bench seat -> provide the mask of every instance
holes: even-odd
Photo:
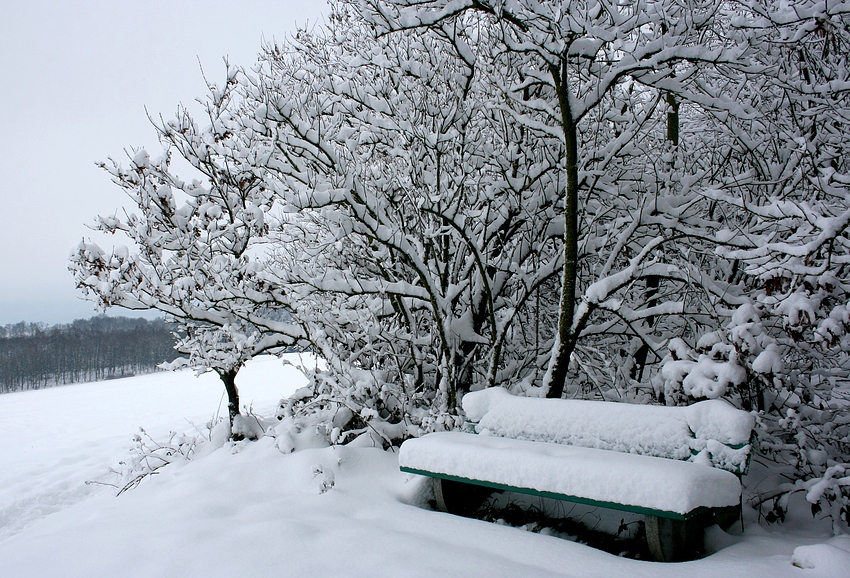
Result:
[[[402,471],[450,480],[468,482],[483,486],[599,506],[677,520],[686,520],[708,509],[738,506],[740,500],[741,485],[736,475],[724,470],[697,463],[623,453],[607,450],[457,432],[441,432],[404,442],[399,455],[399,464]]]

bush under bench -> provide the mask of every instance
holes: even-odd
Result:
[[[477,433],[441,432],[404,442],[398,458],[402,471],[432,477],[439,509],[455,513],[470,513],[494,490],[505,490],[646,515],[647,542],[653,557],[664,562],[692,559],[702,550],[703,528],[716,522],[726,528],[740,516],[741,485],[739,478],[747,464],[754,417],[719,400],[701,402],[688,407],[665,407],[573,400],[549,400],[513,397],[501,387],[465,395],[463,406]]]

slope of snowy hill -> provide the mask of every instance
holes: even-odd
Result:
[[[192,433],[225,408],[216,376],[178,372],[0,396],[0,572],[4,577],[191,576],[546,576],[772,576],[845,576],[850,564],[850,538],[796,525],[762,527],[750,520],[743,535],[728,535],[714,528],[707,542],[717,551],[704,559],[682,564],[662,564],[625,559],[567,540],[510,527],[438,513],[427,509],[427,491],[423,479],[398,472],[397,455],[356,442],[345,447],[322,447],[321,439],[306,432],[295,453],[283,454],[272,436],[253,442],[213,444],[191,461],[178,460],[117,497],[115,487],[86,481],[109,480],[109,470],[127,458],[140,425],[155,440],[167,440],[171,431]],[[302,374],[271,357],[253,361],[238,378],[244,400],[259,416],[272,414],[279,400],[305,383]]]

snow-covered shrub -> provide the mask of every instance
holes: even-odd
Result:
[[[385,448],[399,444],[409,437],[413,437],[437,428],[429,409],[431,405],[413,395],[409,395],[405,389],[394,387],[390,383],[377,381],[373,373],[362,371],[349,371],[343,374],[335,374],[330,369],[320,370],[304,370],[311,383],[283,401],[278,412],[278,418],[285,428],[293,428],[297,433],[308,427],[321,432],[330,444],[345,444],[360,438]]]
[[[145,479],[156,474],[162,468],[174,462],[189,460],[197,455],[202,444],[209,443],[220,446],[228,438],[229,426],[224,420],[212,420],[192,434],[170,432],[168,441],[158,441],[152,438],[143,427],[139,429],[139,433],[134,436],[129,458],[120,461],[117,468],[112,469],[108,480],[89,482],[114,486],[118,491],[118,495],[135,488]]]
[[[702,399],[716,399],[722,397],[733,400],[735,404],[746,409],[764,409],[763,391],[774,386],[774,377],[780,375],[784,367],[781,352],[776,341],[768,332],[762,323],[758,307],[750,303],[746,303],[731,312],[728,323],[722,329],[701,335],[693,350],[680,338],[672,338],[667,345],[668,354],[662,362],[662,370],[655,376],[654,383],[657,398],[668,404],[680,404]]]
[[[134,437],[129,457],[119,462],[118,466],[111,469],[107,479],[88,482],[116,487],[118,495],[135,488],[147,478],[158,473],[163,468],[173,463],[192,460],[210,453],[230,443],[234,449],[251,440],[256,440],[267,435],[278,436],[275,428],[279,421],[273,416],[261,416],[256,414],[249,408],[244,408],[231,426],[231,421],[220,416],[215,416],[202,425],[192,424],[193,430],[179,433],[175,431],[169,432],[167,440],[155,439],[142,427]]]
[[[694,400],[723,396],[740,406],[758,412],[756,450],[762,460],[767,460],[772,482],[763,483],[751,497],[753,502],[773,508],[772,518],[783,518],[790,494],[804,492],[814,514],[826,513],[838,524],[850,522],[850,479],[844,473],[850,460],[850,387],[847,361],[850,344],[845,336],[844,305],[828,305],[829,298],[813,299],[803,291],[784,300],[765,296],[758,304],[746,303],[733,312],[726,328],[703,335],[694,351],[680,339],[670,340],[668,356],[656,381],[659,396],[669,403],[687,403]],[[832,327],[830,340],[821,337],[824,325]]]

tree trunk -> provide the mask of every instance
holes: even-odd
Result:
[[[668,93],[665,97],[670,109],[667,113],[667,124],[666,137],[675,149],[679,143],[679,105],[673,93]],[[638,382],[642,381],[644,369],[646,365],[649,351],[649,346],[644,342],[635,353],[634,358],[635,363],[631,371],[631,377]],[[648,306],[652,307],[656,305],[659,285],[659,278],[655,276],[650,276],[645,279],[646,287],[646,295]],[[651,329],[654,324],[654,317],[648,317],[645,321],[647,328]],[[670,164],[670,170],[674,168],[675,159]]]
[[[667,114],[667,140],[671,142],[674,147],[677,147],[679,143],[679,105],[675,97],[672,93],[667,93],[666,99],[670,109]]]
[[[639,382],[642,380],[644,369],[646,365],[649,351],[649,346],[644,341],[634,355],[634,363],[630,373],[632,378]],[[654,307],[657,303],[656,297],[658,293],[659,281],[659,277],[655,276],[648,276],[645,280],[645,291],[648,307]],[[650,316],[645,319],[645,326],[650,329],[654,326],[654,317]]]
[[[235,379],[239,369],[232,369],[224,371],[216,371],[223,383],[228,396],[228,410],[230,423],[232,432],[235,418],[240,414],[240,408],[239,393],[235,383]]]
[[[565,166],[567,181],[565,201],[564,265],[558,324],[558,339],[549,371],[546,398],[558,398],[562,397],[570,359],[576,343],[577,335],[579,330],[574,322],[578,269],[578,157],[578,147],[577,128],[570,106],[566,54],[561,59],[560,70],[551,70],[557,88],[563,128],[565,136]]]

